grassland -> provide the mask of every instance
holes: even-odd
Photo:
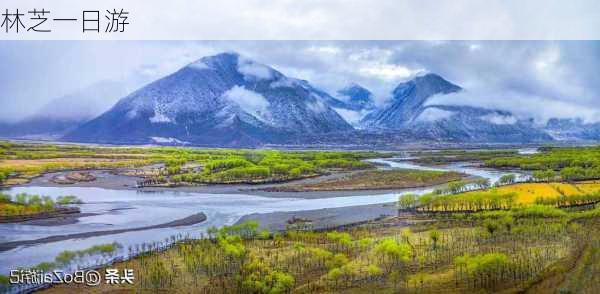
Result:
[[[7,186],[25,183],[32,178],[48,172],[57,171],[105,169],[113,169],[121,173],[137,175],[145,178],[138,183],[142,186],[180,186],[204,184],[215,184],[260,183],[281,182],[326,174],[331,172],[374,168],[373,165],[362,160],[370,158],[392,156],[388,153],[384,154],[373,152],[279,151],[273,150],[212,149],[175,148],[159,147],[148,148],[134,147],[99,147],[68,145],[26,144],[7,142],[0,142],[0,183]]]
[[[397,189],[412,188],[437,185],[459,180],[467,175],[455,172],[432,171],[412,170],[378,170],[376,171],[367,171],[350,174],[344,177],[315,183],[281,186],[264,189],[268,191],[301,192],[324,191],[360,190],[383,189]]]

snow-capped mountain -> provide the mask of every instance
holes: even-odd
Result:
[[[230,146],[245,146],[269,143],[302,141],[302,133],[318,134],[353,130],[351,126],[327,104],[327,99],[331,96],[311,86],[308,82],[287,77],[274,69],[234,53],[224,53],[209,57],[205,57],[184,67],[172,74],[151,83],[123,98],[108,111],[66,135],[63,139],[84,142],[129,143],[153,143],[174,142],[207,145]]]
[[[349,123],[356,127],[360,127],[359,122],[364,116],[375,108],[375,104],[371,92],[365,88],[355,83],[353,83],[348,86],[337,91],[335,98],[327,93],[321,93],[321,97],[323,97],[325,102],[339,114]]]
[[[575,141],[578,140],[600,140],[600,123],[585,123],[581,118],[565,118],[561,119],[553,118],[548,120],[544,128],[545,131],[551,135],[554,139],[559,140]]]
[[[522,120],[518,119],[509,112],[500,110],[487,109],[478,107],[445,105],[433,105],[426,106],[419,116],[412,122],[408,123],[407,127],[417,138],[422,137],[439,141],[468,142],[513,143],[548,141],[552,139],[549,135],[535,127],[532,120]]]
[[[423,138],[441,141],[488,142],[526,142],[550,140],[553,139],[544,132],[535,128],[531,121],[518,119],[509,112],[468,106],[446,105],[429,105],[430,98],[436,95],[443,95],[462,91],[461,87],[449,82],[438,75],[430,73],[400,84],[394,89],[391,101],[385,106],[370,113],[364,117],[361,123],[365,128],[389,131],[397,130],[407,131],[415,138]]]
[[[0,136],[26,138],[62,139],[67,141],[124,144],[146,144],[232,146],[255,146],[267,143],[284,144],[369,144],[374,141],[378,144],[427,141],[466,143],[519,143],[558,140],[600,140],[600,123],[591,124],[575,119],[550,119],[545,127],[534,124],[533,120],[519,118],[507,111],[477,107],[435,103],[434,96],[462,92],[462,88],[433,73],[420,76],[398,85],[393,91],[388,103],[377,108],[370,91],[354,83],[332,95],[311,85],[308,81],[291,78],[272,68],[234,53],[223,53],[198,60],[133,92],[126,91],[123,83],[100,83],[73,94],[55,100],[40,110],[39,114],[17,123],[0,125]],[[98,116],[98,110],[107,110]],[[118,96],[124,97],[114,104]]]
[[[374,102],[372,93],[367,89],[356,83],[351,83],[351,84],[337,91],[337,98],[341,101],[345,103],[345,108],[347,109],[356,111],[371,110],[375,108],[375,104]]]
[[[445,80],[437,74],[427,74],[426,75],[417,77],[414,79],[400,84],[392,91],[392,99],[389,104],[379,109],[368,114],[362,121],[365,126],[374,128],[393,129],[402,129],[409,123],[414,121],[424,110],[425,103],[431,97],[437,94],[446,94],[460,91],[461,88]]]

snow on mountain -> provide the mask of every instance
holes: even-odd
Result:
[[[359,127],[359,122],[369,111],[373,110],[375,106],[371,92],[356,83],[353,83],[342,89],[337,91],[335,97],[319,90],[319,95],[321,100],[331,107],[349,123],[356,127]]]
[[[433,73],[420,76],[398,85],[393,91],[388,103],[379,108],[374,104],[372,92],[357,84],[353,83],[331,95],[306,81],[289,77],[270,67],[234,53],[223,53],[195,61],[173,73],[148,84],[133,92],[128,91],[132,83],[118,82],[103,82],[58,99],[41,108],[39,114],[14,124],[0,123],[0,136],[6,137],[63,139],[69,141],[126,144],[201,145],[222,146],[255,146],[267,143],[306,144],[322,141],[351,144],[352,137],[361,142],[375,141],[381,143],[392,135],[394,142],[413,141],[516,143],[558,140],[600,140],[600,123],[586,123],[579,119],[550,119],[545,126],[535,125],[532,120],[520,118],[507,111],[467,106],[433,104],[431,97],[459,92],[462,88]]]
[[[302,139],[301,134],[306,133],[316,134],[352,130],[351,126],[330,107],[326,101],[330,96],[324,92],[313,87],[307,82],[287,77],[272,68],[233,53],[224,53],[203,58],[183,68],[172,74],[151,83],[123,98],[107,112],[66,135],[64,139],[73,141],[123,143],[152,143],[154,138],[170,138],[194,144],[213,145],[242,146]]]
[[[425,102],[434,95],[452,93],[460,91],[460,87],[449,82],[438,75],[434,74],[426,74],[404,83],[399,84],[392,92],[392,100],[384,107],[370,113],[362,120],[362,124],[368,127],[388,129],[400,129],[417,118],[425,108]]]
[[[375,105],[372,93],[368,90],[360,85],[355,83],[351,83],[350,85],[337,91],[337,98],[346,104],[346,109],[357,111],[370,110],[374,109]]]
[[[454,93],[462,90],[461,87],[449,82],[438,75],[430,73],[400,84],[394,89],[392,99],[387,105],[368,114],[362,119],[361,124],[366,128],[382,130],[395,130],[408,132],[412,134],[414,138],[424,138],[441,141],[488,142],[525,142],[551,140],[552,138],[542,131],[535,128],[530,121],[517,119],[510,112],[466,106],[444,105],[431,105],[427,103],[433,96]]]
[[[443,141],[466,142],[516,143],[521,142],[530,142],[551,140],[551,138],[544,132],[535,128],[532,121],[526,120],[518,120],[510,113],[505,111],[486,109],[477,107],[444,105],[427,106],[415,120],[407,124],[406,129],[415,135],[416,138],[425,137],[431,140]]]
[[[568,141],[589,140],[600,140],[600,123],[586,123],[580,118],[569,118],[560,119],[554,118],[549,120],[544,127],[544,130],[552,136],[556,140]]]

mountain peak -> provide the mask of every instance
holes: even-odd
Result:
[[[238,58],[242,57],[239,53],[232,51],[228,52],[224,52],[216,54],[215,55],[202,57],[200,60],[206,62],[215,62],[219,61],[224,62],[237,62]]]
[[[448,81],[439,75],[434,73],[429,73],[417,76],[411,80],[399,84],[393,91],[393,95],[395,99],[402,98],[406,98],[413,91],[417,88],[423,95],[420,96],[431,96],[437,94],[446,94],[463,90],[460,86],[454,84]]]
[[[233,51],[231,52],[225,52],[210,56],[204,57],[194,62],[183,68],[185,70],[205,71],[210,70],[220,72],[221,74],[233,76],[237,75],[247,81],[272,81],[284,77],[284,75],[271,67],[256,61],[238,53]]]
[[[339,90],[340,91],[342,91],[352,89],[356,89],[356,88],[360,89],[364,89],[367,90],[364,87],[356,82],[350,82],[344,87]]]
[[[358,92],[369,95],[372,93],[367,89],[361,85],[355,82],[352,82],[350,83],[341,89],[337,91],[337,93],[342,94],[352,92],[358,93]]]
[[[423,81],[424,80],[441,80],[446,81],[443,77],[438,74],[430,72],[426,73],[417,74],[414,79],[415,80],[419,81],[419,80]]]
[[[447,94],[460,91],[462,88],[433,73],[429,73],[424,75],[416,77],[409,81],[401,83],[393,90],[391,102],[388,106],[378,111],[369,114],[363,120],[363,124],[386,128],[397,129],[401,128],[413,121],[420,115],[426,105],[426,103],[432,96],[440,94]]]
[[[191,63],[184,68],[203,69],[216,69],[229,68],[236,67],[238,63],[238,59],[241,58],[239,54],[235,52],[225,52],[214,55],[203,57]]]
[[[440,87],[440,89],[448,91],[444,93],[454,92],[462,90],[462,88],[461,87],[450,82],[439,75],[434,73],[428,73],[426,74],[421,76],[417,76],[414,81],[418,84],[423,84],[436,85]]]
[[[281,142],[287,140],[290,134],[314,134],[352,130],[351,126],[331,108],[323,103],[327,95],[308,84],[299,84],[270,67],[247,58],[236,53],[227,52],[202,58],[172,74],[151,83],[123,98],[109,111],[64,136],[66,140],[90,142],[147,143],[154,137],[174,138],[194,144],[204,144],[235,145],[239,136],[250,138],[255,142]],[[135,134],[128,137],[123,136],[123,130],[128,130],[127,134]]]
[[[370,109],[374,108],[374,103],[373,99],[372,94],[369,90],[356,83],[352,82],[347,86],[337,91],[337,97],[345,103],[347,104],[347,109],[357,110]]]

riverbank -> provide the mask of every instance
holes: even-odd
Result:
[[[185,226],[191,226],[206,221],[207,217],[204,213],[198,213],[187,217],[166,223],[156,225],[133,228],[111,230],[95,231],[80,233],[62,235],[58,235],[32,240],[24,240],[2,243],[0,243],[0,252],[7,251],[22,246],[29,246],[74,239],[94,237],[139,231]]]
[[[394,191],[391,189],[387,189],[368,191],[336,191],[339,193],[310,193],[270,192],[264,190],[288,184],[312,184],[324,181],[333,180],[357,173],[357,171],[343,172],[336,172],[316,177],[290,181],[283,183],[261,184],[252,185],[246,184],[218,184],[191,186],[171,187],[153,187],[137,188],[136,183],[142,178],[115,173],[113,170],[87,170],[87,172],[96,177],[96,181],[86,182],[79,182],[67,185],[60,185],[52,181],[53,178],[63,176],[69,172],[55,172],[47,173],[33,179],[29,183],[19,186],[44,187],[87,187],[100,188],[110,190],[136,190],[142,192],[160,192],[169,191],[189,193],[224,194],[246,194],[257,196],[283,198],[298,198],[309,199],[335,197],[364,195],[367,192],[375,194],[386,194]]]
[[[110,170],[86,170],[97,179],[91,182],[79,182],[67,185],[60,185],[53,182],[52,178],[63,175],[68,172],[56,172],[48,173],[34,179],[30,183],[20,186],[27,187],[90,187],[111,190],[134,190],[142,192],[172,192],[214,194],[242,194],[272,198],[322,199],[326,198],[368,195],[378,195],[407,192],[427,186],[433,188],[442,188],[446,186],[445,180],[441,183],[433,182],[428,185],[405,185],[405,188],[373,187],[364,186],[359,189],[298,191],[286,191],[279,187],[290,186],[310,186],[322,183],[334,182],[346,178],[350,178],[365,171],[340,171],[316,177],[290,181],[285,183],[249,185],[245,184],[218,184],[176,187],[156,187],[136,188],[136,182],[140,179],[139,177],[123,175]]]
[[[321,181],[316,183],[290,184],[262,189],[263,191],[272,192],[296,192],[345,191],[368,190],[389,190],[418,188],[439,185],[454,181],[457,181],[467,177],[467,175],[463,173],[438,171],[433,171],[402,169],[388,170],[365,171],[348,175],[334,179]]]
[[[46,220],[53,219],[81,217],[80,209],[77,207],[59,207],[53,209],[49,211],[43,211],[38,213],[34,213],[21,215],[4,215],[0,216],[0,224],[5,223],[17,223],[30,224],[38,221],[42,222]]]
[[[314,229],[325,229],[337,226],[345,225],[367,221],[389,216],[395,216],[399,213],[395,203],[385,203],[383,204],[361,205],[345,207],[287,212],[259,213],[250,214],[242,217],[237,223],[237,225],[249,220],[257,221],[262,229],[266,229],[270,231],[284,231],[291,220],[300,219],[308,221]]]

